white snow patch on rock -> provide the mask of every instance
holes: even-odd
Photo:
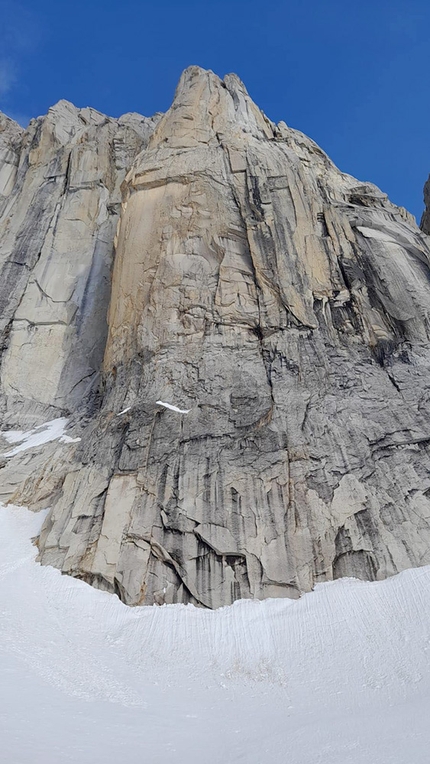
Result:
[[[127,407],[117,414],[117,416],[121,416],[126,413],[131,409],[131,406]]]
[[[160,400],[157,400],[156,403],[157,404],[162,406],[177,413],[186,414],[190,412],[190,410],[186,410],[182,409],[179,408],[174,405],[164,402]]]
[[[65,443],[72,443],[79,442],[81,438],[72,438],[65,434],[65,429],[68,422],[68,418],[58,418],[40,425],[33,429],[28,431],[11,430],[0,433],[1,436],[8,442],[12,444],[19,443],[15,448],[3,454],[4,457],[12,457],[21,452],[34,447],[43,445],[51,441],[58,440]]]

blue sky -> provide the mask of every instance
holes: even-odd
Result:
[[[361,0],[353,3],[342,0],[206,0],[149,0],[0,0],[0,109],[22,122],[46,112],[49,106],[64,97],[79,106],[90,105],[114,117],[131,110],[148,115],[168,108],[182,69],[193,63],[213,70],[221,76],[234,70],[244,81],[252,97],[270,118],[302,130],[320,144],[342,170],[379,185],[395,203],[405,206],[419,218],[422,211],[422,187],[430,171],[430,106],[428,85],[430,74],[430,4],[428,0]]]

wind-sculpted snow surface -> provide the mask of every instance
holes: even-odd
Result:
[[[69,417],[70,438],[6,458],[0,473],[0,496],[13,502],[52,507],[39,538],[40,560],[117,595],[128,604],[189,602],[214,609],[242,598],[297,597],[318,583],[349,575],[376,581],[410,567],[430,564],[430,464],[429,239],[406,211],[393,205],[376,187],[341,173],[310,139],[282,123],[275,125],[258,109],[235,74],[220,78],[193,66],[183,73],[171,109],[149,120],[132,114],[115,121],[62,102],[23,133],[8,120],[2,132],[7,158],[2,216],[4,277],[0,284],[4,323],[1,381],[4,429],[30,431],[47,420]],[[115,232],[116,254],[110,279]]]
[[[169,760],[194,764],[284,764],[291,761],[295,764],[428,764],[430,683],[430,567],[407,571],[384,582],[367,583],[349,579],[322,585],[299,600],[242,601],[213,612],[189,605],[128,608],[114,596],[94,589],[49,567],[34,564],[35,550],[28,539],[39,532],[41,517],[20,508],[0,507],[0,735],[3,761],[14,764],[78,762],[82,764],[163,764]]]

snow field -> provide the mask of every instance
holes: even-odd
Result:
[[[36,550],[29,540],[38,533],[43,518],[24,509],[0,506],[0,737],[4,764],[61,764],[68,761],[83,764],[158,764],[169,759],[186,764],[285,764],[429,764],[430,755],[430,567],[407,571],[385,582],[369,583],[346,579],[318,586],[314,592],[297,600],[242,601],[213,612],[182,605],[128,609],[117,598],[34,562]]]

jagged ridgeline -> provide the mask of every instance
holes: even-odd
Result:
[[[310,139],[282,123],[275,125],[256,106],[235,74],[220,78],[193,66],[183,73],[170,111],[149,119],[131,113],[117,120],[61,101],[43,117],[32,121],[26,131],[2,116],[0,139],[1,223],[0,276],[2,452],[0,482],[1,500],[49,509],[39,540],[39,560],[117,594],[128,604],[188,602],[214,608],[241,598],[297,596],[319,582],[345,576],[379,580],[408,567],[430,564],[429,241],[406,211],[391,204],[375,186],[342,174]]]

